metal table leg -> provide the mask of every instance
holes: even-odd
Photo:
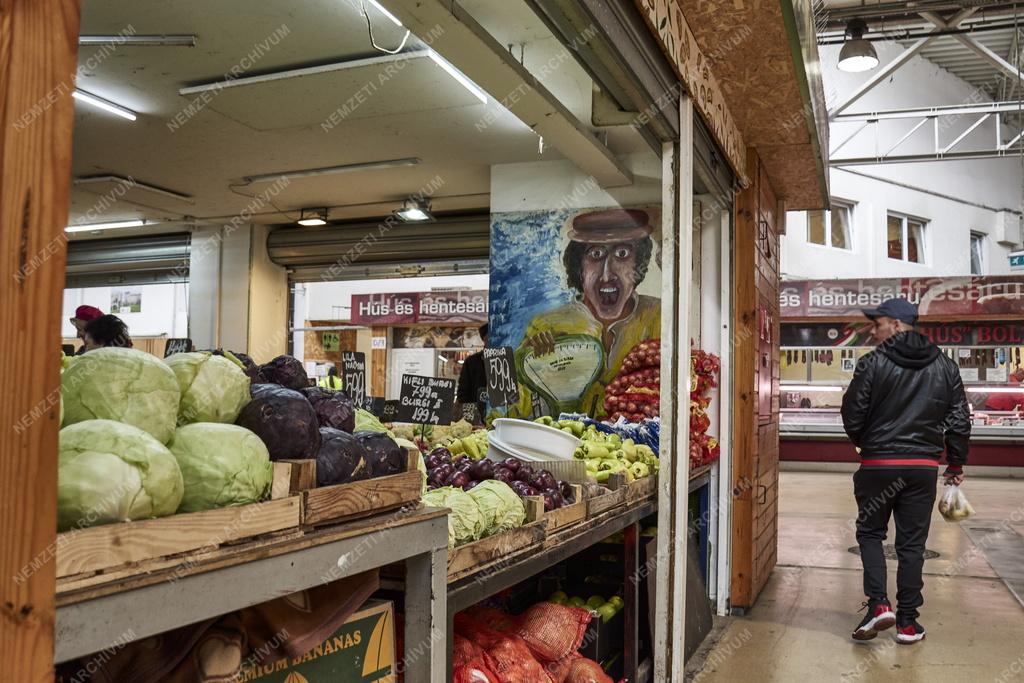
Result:
[[[431,683],[448,680],[447,669],[450,645],[446,637],[448,618],[446,613],[447,547],[434,549],[430,554],[417,555],[406,560],[405,633],[405,648],[403,664],[407,683]]]
[[[624,585],[624,642],[623,646],[624,678],[627,683],[636,683],[638,670],[639,602],[639,590],[638,583],[641,579],[639,572],[639,523],[634,523],[624,527]]]

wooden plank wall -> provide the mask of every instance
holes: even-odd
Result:
[[[72,99],[79,30],[78,0],[0,0],[0,189],[0,306],[6,323],[0,327],[0,428],[4,431],[0,443],[0,681],[52,681],[55,613],[55,562],[59,399],[59,351],[66,245],[74,104]]]
[[[748,154],[748,166],[753,182],[736,196],[735,276],[734,295],[733,483],[734,509],[731,603],[735,607],[750,607],[754,602],[776,563],[778,494],[779,347],[779,234],[784,216],[779,214],[778,203],[756,152],[752,148]]]

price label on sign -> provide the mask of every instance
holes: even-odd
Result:
[[[345,351],[341,355],[343,379],[343,387],[356,406],[363,406],[366,398],[366,374],[365,353]]]
[[[191,338],[169,338],[166,343],[165,348],[164,359],[176,353],[192,352],[193,344]]]
[[[397,420],[398,414],[399,400],[388,400],[383,402],[383,408],[380,417],[380,421],[387,423],[393,422]]]
[[[490,405],[495,407],[511,405],[517,403],[519,399],[518,383],[516,373],[513,348],[509,347],[483,349],[483,354],[485,373],[487,384],[487,398]]]
[[[396,421],[420,424],[451,424],[455,397],[456,380],[447,378],[436,378],[413,375],[403,375]]]

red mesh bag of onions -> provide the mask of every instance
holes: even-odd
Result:
[[[519,617],[518,633],[526,642],[537,657],[544,661],[556,661],[566,658],[579,649],[592,616],[591,610],[560,605],[548,602],[542,602],[532,606]]]
[[[580,658],[574,660],[563,683],[615,683],[613,679],[607,675],[598,663],[586,658]]]
[[[500,683],[499,678],[492,672],[487,667],[482,661],[474,660],[459,666],[453,666],[453,670],[452,677],[453,683]]]

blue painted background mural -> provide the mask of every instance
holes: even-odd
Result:
[[[516,352],[522,401],[507,412],[520,417],[564,411],[580,411],[603,416],[604,386],[615,376],[626,353],[637,343],[660,336],[660,212],[654,207],[627,210],[607,208],[510,212],[491,215],[491,233],[489,346],[511,346]]]

